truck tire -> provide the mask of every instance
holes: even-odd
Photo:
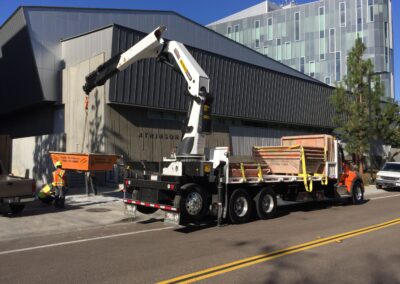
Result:
[[[156,212],[157,210],[158,212],[158,208],[148,207],[143,206],[139,205],[137,205],[137,211],[143,214],[152,214]]]
[[[266,219],[273,218],[276,213],[277,209],[277,198],[275,193],[271,188],[265,187],[258,192],[254,199],[256,206],[256,210],[257,214],[260,219]]]
[[[203,188],[196,184],[189,184],[181,188],[183,191],[180,199],[179,206],[181,214],[183,219],[187,221],[193,221],[197,222],[202,220],[206,216],[208,208],[207,196]]]
[[[229,220],[234,224],[238,224],[248,222],[251,216],[253,204],[252,200],[249,194],[246,190],[241,188],[234,190],[229,200],[229,205],[228,210]]]
[[[376,189],[380,190],[381,189],[383,188],[382,185],[376,185]]]
[[[361,182],[357,180],[357,181],[354,182],[352,188],[352,196],[351,201],[352,199],[352,204],[357,205],[362,204],[364,201],[364,191],[362,187]]]
[[[11,203],[10,205],[9,203],[10,210],[12,214],[18,214],[22,212],[25,207],[25,204],[21,204]]]

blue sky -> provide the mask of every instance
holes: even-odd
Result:
[[[90,7],[107,8],[149,9],[152,10],[173,10],[199,23],[204,25],[253,5],[261,2],[261,0],[169,0],[115,0],[111,1],[99,0],[0,0],[0,22],[1,24],[15,11],[18,6],[25,5],[58,6]],[[400,19],[394,15],[400,15],[400,0],[393,0],[393,18],[395,65],[395,80],[396,84],[395,91],[396,100],[400,100],[400,51],[398,47],[400,44]],[[298,4],[309,2],[311,0],[296,0]],[[278,0],[274,2],[282,2],[282,0]]]

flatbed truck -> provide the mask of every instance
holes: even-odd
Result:
[[[209,78],[182,43],[164,40],[161,34],[167,29],[161,25],[124,53],[119,54],[104,63],[86,77],[86,83],[83,88],[87,95],[97,86],[103,85],[108,79],[137,61],[148,58],[154,58],[181,73],[186,80],[191,101],[181,141],[174,156],[170,158],[163,158],[159,172],[144,172],[134,177],[127,177],[124,181],[124,201],[127,214],[135,216],[137,211],[147,215],[159,210],[165,211],[164,222],[179,225],[203,221],[207,215],[216,216],[219,225],[225,219],[235,224],[247,222],[254,213],[261,219],[273,218],[277,209],[277,195],[284,200],[297,201],[346,198],[355,204],[362,203],[364,196],[364,187],[360,175],[346,162],[339,142],[335,140],[331,155],[336,158],[330,161],[324,160],[324,169],[322,174],[309,174],[303,166],[303,174],[275,174],[268,170],[268,163],[261,163],[253,157],[232,157],[228,147],[217,147],[206,151],[205,146],[206,135],[211,133],[211,110],[213,98],[209,91]],[[304,154],[301,161],[304,165]]]

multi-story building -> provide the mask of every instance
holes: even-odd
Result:
[[[379,75],[385,84],[386,96],[390,98],[394,98],[393,65],[393,48],[391,0],[321,0],[299,5],[292,3],[284,5],[279,5],[266,1],[219,20],[208,25],[209,28],[265,55],[270,57],[321,81],[333,86],[335,82],[341,81],[347,72],[347,54],[354,45],[356,37],[361,37],[366,47],[365,57],[371,59],[375,68],[375,73]]]

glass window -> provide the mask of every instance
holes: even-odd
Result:
[[[329,76],[327,77],[325,77],[325,84],[330,85],[331,85],[331,80]]]
[[[357,32],[361,32],[363,30],[362,23],[362,0],[356,0],[356,13],[357,23],[356,21],[357,28]]]
[[[229,26],[227,28],[227,36],[230,38],[232,38],[232,28],[233,27]]]
[[[382,169],[382,171],[387,171],[400,172],[400,164],[392,163],[386,163]]]
[[[255,30],[255,48],[259,48],[260,46],[260,22],[261,21],[257,20],[254,22]]]
[[[305,73],[305,57],[301,57],[300,60],[300,72]]]
[[[384,25],[384,29],[385,45],[385,63],[388,64],[389,62],[389,47],[388,30],[388,22],[385,22]],[[386,68],[389,69],[389,67]]]
[[[329,32],[329,52],[334,53],[335,51],[335,29],[330,29]]]
[[[277,45],[276,49],[277,47],[276,60],[280,61],[281,59],[282,61],[282,52],[281,43],[281,39],[277,39]]]
[[[374,20],[374,0],[368,0],[368,11],[367,9],[368,16],[368,20],[369,22],[373,22]]]
[[[340,14],[339,12],[340,21],[340,25],[341,27],[345,27],[346,25],[346,4],[345,2],[341,2],[340,4],[339,2],[339,8]]]
[[[268,55],[269,49],[266,45],[263,49],[264,53],[264,55]]]
[[[291,42],[286,42],[285,45],[285,55],[287,60],[291,59],[292,55],[291,57]]]
[[[341,56],[340,52],[336,52],[336,62],[335,66],[336,74],[336,81],[340,81],[341,79]]]
[[[314,77],[315,75],[315,61],[310,61],[309,64],[310,71],[309,73],[311,77]]]
[[[272,18],[268,18],[267,23],[267,40],[273,40],[273,20]]]
[[[295,21],[295,25],[294,29],[295,35],[295,39],[296,41],[300,40],[300,12],[296,12],[294,15]]]
[[[239,25],[235,25],[234,28],[234,40],[238,42],[239,42]]]
[[[325,59],[325,54],[326,50],[325,45],[325,31],[320,31],[320,36],[319,45],[320,51],[319,49],[320,59],[323,60]]]

